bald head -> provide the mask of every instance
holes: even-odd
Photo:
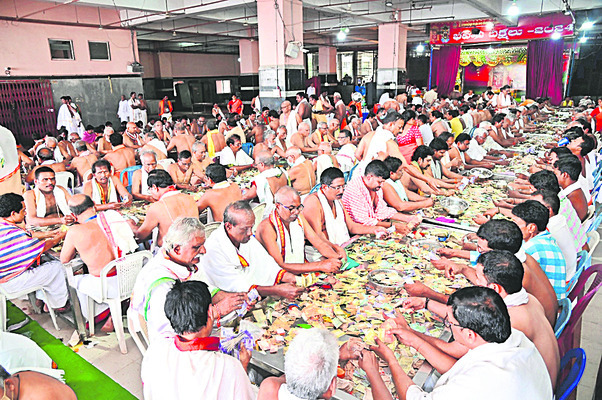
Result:
[[[310,126],[307,122],[303,122],[298,125],[298,132],[304,137],[309,135],[310,133]]]
[[[293,147],[288,148],[285,154],[285,155],[288,159],[289,156],[295,156],[295,158],[299,157],[301,154],[301,150],[300,148],[296,146],[291,146]]]
[[[295,199],[300,198],[299,192],[291,186],[283,186],[275,193],[274,198],[275,202],[287,204]]]
[[[71,212],[77,216],[89,210],[94,208],[94,203],[91,198],[87,195],[83,194],[75,194],[69,199],[68,203],[69,209],[70,207]]]
[[[255,160],[257,164],[263,164],[266,166],[273,166],[275,163],[274,158],[271,153],[272,152],[266,151],[259,151],[255,156]]]

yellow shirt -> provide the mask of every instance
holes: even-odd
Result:
[[[463,131],[463,127],[459,117],[455,117],[457,118],[454,118],[449,121],[451,129],[452,129],[452,133],[454,133],[454,138],[458,136]]]

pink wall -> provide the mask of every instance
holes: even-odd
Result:
[[[378,39],[379,37],[378,46],[378,68],[389,69],[406,69],[406,55],[407,27],[399,23],[386,23],[378,25]]]
[[[100,29],[93,27],[76,27],[14,21],[0,21],[1,32],[0,41],[0,67],[11,66],[11,76],[42,76],[127,74],[127,65],[133,61],[131,34],[129,30]],[[9,1],[0,1],[0,15],[45,21],[77,22],[99,25],[99,9],[100,11],[100,22],[104,24],[119,21],[119,15],[114,9],[110,9],[71,5],[64,5],[41,12],[36,12],[53,6],[57,3],[20,0],[15,2]],[[57,39],[72,40],[75,60],[51,60],[48,39]],[[88,41],[109,42],[111,61],[92,61],[89,56]]]
[[[319,74],[337,74],[336,65],[336,61],[337,51],[336,47],[324,46],[320,46],[318,55],[319,63]]]
[[[257,74],[259,67],[259,42],[254,40],[253,41],[246,39],[240,39],[239,42],[240,68],[241,74]]]
[[[301,0],[276,0],[286,26],[285,30],[280,15],[275,8],[274,0],[257,0],[257,14],[259,18],[258,25],[260,67],[267,67],[287,65],[304,66],[304,57],[300,51],[297,58],[292,58],[284,55],[285,49],[289,41],[293,41],[291,30],[294,35],[294,39],[299,42],[303,42],[303,5]]]
[[[145,70],[142,78],[152,78],[156,77],[167,78],[203,77],[204,76],[219,76],[240,75],[240,68],[238,60],[238,55],[224,54],[174,53],[176,52],[164,52],[156,53],[140,51],[140,61]]]

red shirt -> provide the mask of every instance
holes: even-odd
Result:
[[[602,131],[602,111],[600,107],[598,106],[590,113],[591,117],[595,117],[595,121],[596,131],[598,132]]]
[[[231,100],[228,104],[228,108],[231,114],[232,113],[236,113],[240,115],[242,114],[243,104],[241,100],[239,99],[235,99],[237,100]]]

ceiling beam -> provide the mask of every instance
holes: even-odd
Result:
[[[465,3],[484,13],[494,19],[503,24],[507,26],[515,26],[517,23],[517,18],[512,19],[508,16],[504,15],[502,7],[502,0],[464,0]]]

